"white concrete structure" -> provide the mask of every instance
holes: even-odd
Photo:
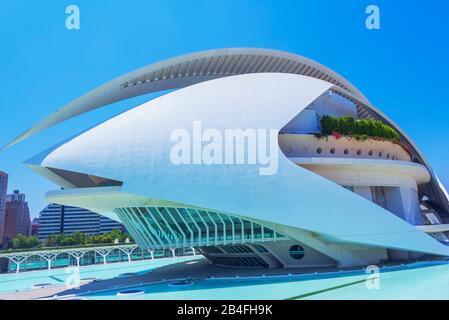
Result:
[[[422,224],[432,223],[421,211],[420,204],[424,202],[443,224],[449,215],[447,193],[412,141],[390,120],[378,110],[351,84],[325,67],[302,57],[276,51],[256,49],[228,49],[198,53],[168,60],[139,70],[115,80],[77,99],[15,139],[10,146],[52,125],[106,104],[154,91],[183,87],[119,115],[27,161],[30,168],[64,188],[46,194],[49,202],[82,207],[123,222],[140,246],[146,249],[160,248],[195,247],[216,264],[265,267],[316,266],[347,266],[371,264],[389,260],[413,258],[427,254],[449,256],[449,248],[423,229]],[[277,171],[270,175],[260,175],[260,166],[248,162],[229,164],[174,164],[170,156],[174,145],[172,134],[180,129],[194,131],[194,124],[199,122],[209,132],[222,133],[230,129],[253,130],[257,132],[279,131],[276,144]],[[319,118],[324,115],[350,116],[360,119],[375,118],[395,128],[401,135],[401,145],[386,141],[320,140],[313,135],[320,132]],[[268,137],[258,136],[258,143],[270,142]],[[251,146],[242,142],[244,147],[247,152]],[[437,234],[446,228],[434,229]]]
[[[14,263],[16,267],[16,273],[20,272],[21,264],[31,257],[39,257],[47,262],[47,270],[51,270],[52,264],[59,256],[64,254],[75,259],[76,263],[76,266],[80,267],[80,262],[84,255],[88,253],[94,253],[103,258],[103,263],[107,265],[107,258],[109,254],[115,250],[123,252],[128,258],[128,262],[130,262],[132,253],[140,247],[134,244],[129,244],[127,245],[106,245],[94,247],[63,248],[47,249],[46,250],[22,251],[6,253],[0,253],[0,258],[5,258]],[[153,259],[153,251],[151,251],[151,255]]]

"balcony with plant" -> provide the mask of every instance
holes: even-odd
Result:
[[[394,160],[411,161],[411,155],[410,148],[401,141],[399,133],[393,128],[380,121],[373,119],[364,119],[360,120],[350,116],[336,117],[326,115],[319,118],[320,126],[320,132],[313,134],[281,134],[279,140],[282,149],[287,156],[292,157],[328,157],[357,158]]]
[[[400,135],[396,130],[380,121],[373,119],[366,119],[358,120],[351,116],[335,117],[325,115],[320,118],[321,132],[320,137],[325,137],[329,135],[351,137],[359,141],[363,141],[369,139],[386,140],[400,144]]]

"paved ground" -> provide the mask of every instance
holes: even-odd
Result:
[[[117,277],[110,279],[95,281],[81,281],[79,288],[69,289],[64,285],[26,291],[0,294],[0,299],[9,300],[20,300],[50,298],[57,296],[77,295],[82,293],[113,290],[119,288],[131,287],[139,285],[148,284],[187,278],[200,279],[211,277],[239,277],[284,275],[293,274],[307,274],[339,271],[332,267],[326,268],[305,268],[273,269],[260,269],[235,267],[222,267],[213,265],[205,259],[200,259],[163,266],[145,274],[126,277]],[[359,270],[361,268],[354,268],[352,269],[344,269],[344,271]]]
[[[119,287],[130,287],[138,285],[169,281],[190,277],[194,279],[202,279],[214,276],[215,278],[222,277],[233,277],[237,276],[241,277],[269,275],[276,275],[299,274],[310,273],[318,270],[304,269],[263,269],[245,268],[221,267],[210,264],[206,259],[197,260],[178,263],[158,268],[146,274],[127,277],[116,277],[111,279],[96,281],[81,281],[79,288],[69,289],[64,285],[26,291],[8,293],[0,294],[0,299],[9,300],[21,300],[51,298],[55,296],[77,295],[82,293],[115,289]],[[322,268],[319,272],[332,271],[336,269],[328,268]]]

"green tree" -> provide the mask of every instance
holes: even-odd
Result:
[[[65,243],[65,238],[68,237],[64,234],[63,233],[56,235],[56,244],[57,246],[61,246],[64,241]]]
[[[25,248],[27,247],[27,243],[26,236],[22,235],[23,234],[19,234],[13,239],[12,243],[12,247],[15,249],[20,249]]]
[[[19,249],[34,248],[39,246],[40,245],[40,241],[34,236],[27,236],[20,234],[19,234],[13,239],[12,244],[12,248],[15,249]]]
[[[77,245],[84,245],[86,240],[86,235],[83,233],[79,231],[75,231],[71,236],[72,239],[74,244]]]
[[[127,237],[132,243],[133,241],[132,237],[128,234],[121,231],[116,228],[109,233],[90,236],[78,231],[75,232],[71,235],[60,234],[56,235],[49,235],[45,240],[45,246],[70,246],[79,245],[102,244],[113,243],[117,239],[121,243],[125,243]]]
[[[122,242],[124,241],[123,236],[123,234],[120,230],[116,229],[115,229],[110,232],[110,234],[113,242],[114,241],[117,239],[120,241],[118,242]]]
[[[66,236],[63,238],[62,239],[59,244],[61,246],[71,246],[76,245],[75,239],[71,236]]]
[[[93,237],[88,235],[85,235],[84,245],[85,243],[85,245],[89,245],[93,244]]]
[[[46,247],[52,247],[57,245],[57,240],[55,235],[50,235],[45,239],[44,243]]]
[[[38,236],[32,236],[28,238],[29,242],[30,248],[40,247],[41,245],[41,241],[36,237]]]

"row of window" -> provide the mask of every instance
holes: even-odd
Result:
[[[386,158],[387,159],[398,160],[398,157],[394,155],[390,155],[390,153],[386,153],[385,159]],[[369,150],[367,154],[371,157],[376,155],[375,154],[373,150]],[[316,149],[316,153],[318,154],[322,154],[323,152],[322,147],[321,149],[320,147]],[[361,149],[356,150],[356,154],[357,156],[361,156],[363,153]],[[380,158],[384,157],[384,152],[380,151],[376,154]],[[330,154],[334,154],[336,153],[336,149],[334,148],[332,148],[329,150]],[[343,153],[347,156],[350,152],[350,150],[348,149],[344,149]]]

